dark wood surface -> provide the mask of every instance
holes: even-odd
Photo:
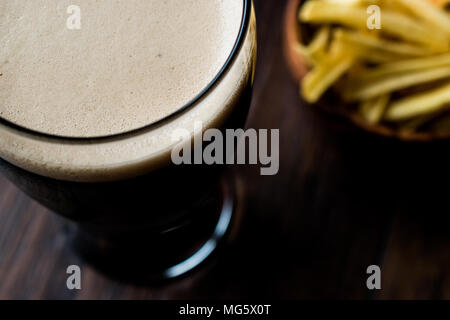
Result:
[[[255,0],[259,31],[259,58],[252,106],[248,126],[256,128],[280,128],[280,170],[277,176],[261,177],[257,167],[241,167],[236,170],[245,186],[246,214],[238,242],[222,253],[218,260],[207,265],[186,278],[160,286],[141,286],[118,282],[104,276],[81,261],[71,249],[65,221],[26,196],[4,178],[0,176],[0,299],[180,299],[203,298],[338,298],[377,299],[450,298],[450,239],[448,182],[449,172],[442,146],[427,147],[401,144],[362,133],[303,104],[298,96],[298,86],[291,78],[283,56],[281,27],[285,3],[279,0]],[[82,267],[82,291],[66,290],[66,267],[75,263]],[[366,288],[366,268],[373,264],[380,265],[382,273],[382,290],[370,291]]]

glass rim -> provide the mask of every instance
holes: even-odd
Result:
[[[88,137],[73,137],[42,132],[16,124],[0,116],[0,124],[13,129],[22,133],[47,140],[55,140],[60,142],[79,143],[86,143],[110,141],[119,140],[139,135],[145,132],[161,126],[192,108],[208,94],[224,76],[235,60],[242,46],[248,29],[250,24],[251,10],[251,0],[243,0],[243,11],[240,29],[232,50],[224,64],[212,80],[208,84],[205,88],[200,91],[197,95],[188,102],[173,112],[162,118],[147,125],[123,132],[107,135],[103,135]]]

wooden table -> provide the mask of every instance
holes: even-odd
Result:
[[[259,29],[259,57],[253,102],[247,126],[257,128],[280,128],[280,170],[278,176],[260,177],[258,167],[241,167],[236,170],[246,185],[246,217],[239,242],[215,263],[210,264],[184,279],[160,286],[139,286],[116,282],[98,273],[75,255],[66,236],[67,228],[63,220],[23,194],[4,178],[0,176],[0,298],[52,299],[164,299],[219,298],[362,298],[377,299],[400,298],[450,298],[450,247],[448,179],[448,152],[436,152],[376,138],[358,131],[303,104],[299,99],[297,85],[291,78],[283,57],[281,27],[285,2],[278,0],[255,0]],[[72,264],[82,265],[83,287],[79,292],[66,290],[66,267]],[[382,274],[382,290],[369,291],[366,286],[366,268],[371,264],[380,265]]]

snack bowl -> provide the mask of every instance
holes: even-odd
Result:
[[[310,107],[319,109],[329,114],[337,116],[338,119],[343,120],[350,125],[375,135],[402,141],[417,142],[425,142],[446,140],[450,138],[450,130],[444,131],[423,131],[401,130],[384,123],[378,123],[374,124],[369,122],[358,112],[354,109],[348,107],[347,103],[340,98],[340,96],[329,90],[317,102],[309,103],[301,96],[303,102],[310,105]],[[284,52],[292,77],[300,84],[303,79],[310,69],[305,57],[298,52],[298,43],[304,44],[311,35],[312,31],[310,27],[301,23],[298,18],[300,9],[305,0],[288,0],[287,3],[284,21]]]

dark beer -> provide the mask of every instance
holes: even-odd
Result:
[[[224,178],[224,167],[220,165],[173,165],[170,155],[175,143],[171,138],[171,133],[179,128],[188,129],[194,139],[193,122],[199,121],[207,128],[240,128],[244,126],[249,107],[256,52],[256,35],[254,15],[249,1],[235,0],[228,5],[220,1],[202,0],[194,4],[208,16],[204,20],[215,19],[219,26],[215,29],[206,21],[199,23],[196,18],[192,29],[208,27],[216,39],[222,33],[224,38],[208,45],[216,47],[197,51],[192,46],[205,46],[212,40],[194,43],[181,38],[177,48],[176,40],[159,34],[160,40],[154,40],[161,47],[148,62],[145,56],[150,47],[146,45],[138,46],[145,37],[141,35],[132,41],[135,47],[124,56],[116,40],[101,34],[118,53],[104,53],[113,61],[127,67],[131,75],[129,79],[139,78],[142,83],[131,88],[122,80],[111,80],[112,74],[105,78],[96,73],[98,57],[87,56],[93,71],[83,65],[78,67],[92,77],[80,78],[84,85],[69,83],[77,88],[82,96],[67,100],[61,111],[57,109],[64,87],[57,93],[51,86],[52,81],[62,79],[73,73],[74,69],[55,71],[57,64],[50,66],[43,77],[46,81],[31,79],[28,84],[35,91],[36,101],[29,114],[24,109],[29,97],[12,97],[27,88],[13,88],[18,78],[8,74],[16,62],[10,50],[2,50],[0,58],[11,60],[0,81],[2,90],[8,90],[8,104],[1,105],[0,140],[1,171],[25,192],[54,211],[76,222],[79,227],[76,244],[85,257],[107,271],[138,280],[172,278],[183,274],[202,262],[213,253],[232,225],[235,201],[232,178]],[[133,0],[130,4],[107,9],[109,13],[128,12],[119,25],[111,29],[117,37],[121,28],[141,28],[144,21],[129,12],[131,4],[146,10],[154,1]],[[170,5],[180,4],[178,1],[168,1],[168,8],[160,4],[151,26],[171,12]],[[118,96],[105,89],[107,84],[121,90],[126,86],[126,94],[121,94],[121,102],[108,111],[107,104],[113,104]],[[187,3],[177,9],[185,14],[171,22],[179,27],[190,22],[186,15],[190,11]],[[215,60],[210,57],[197,58],[199,52],[218,55]],[[190,51],[193,55],[191,61],[198,60],[187,74]],[[139,58],[132,63],[125,63],[126,58],[133,54]],[[42,101],[50,102],[40,112],[36,110]],[[108,103],[97,108],[89,102],[98,101]],[[93,1],[85,0],[80,7],[92,5]],[[93,39],[89,30],[87,35],[77,35],[82,38]],[[0,32],[15,33],[14,26]],[[146,93],[142,85],[154,84]],[[36,39],[24,43],[30,46],[36,45]],[[81,29],[93,27],[88,20]],[[119,110],[128,103],[132,105],[131,109]],[[85,115],[75,114],[78,105]],[[154,64],[146,71],[146,66],[136,62]],[[108,64],[98,66],[98,70],[104,70]],[[37,38],[45,38],[46,34],[36,34]],[[147,73],[150,69],[158,71],[154,74]],[[107,111],[106,120],[100,116]],[[145,76],[158,78],[149,81]],[[44,112],[53,112],[47,118]],[[37,60],[28,63],[36,66]],[[214,66],[203,66],[207,62]]]

